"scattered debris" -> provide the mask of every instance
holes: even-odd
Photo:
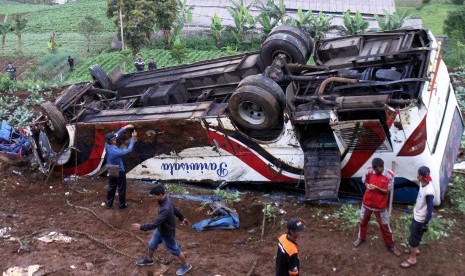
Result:
[[[9,238],[11,235],[10,236],[11,228],[12,227],[5,227],[1,229],[0,230],[0,238]]]
[[[25,275],[30,276],[40,276],[44,275],[44,272],[38,271],[40,270],[42,266],[35,264],[37,265],[32,265],[25,268],[21,267],[12,267],[3,272],[3,276],[21,276]]]
[[[37,239],[39,240],[46,243],[57,242],[72,243],[70,242],[74,239],[57,232],[51,232],[47,235],[45,235]]]
[[[87,262],[85,264],[87,270],[93,270],[94,268],[94,267],[93,263]]]
[[[161,263],[160,267],[154,270],[153,273],[154,276],[162,276],[167,270],[168,272],[169,266],[162,264]]]

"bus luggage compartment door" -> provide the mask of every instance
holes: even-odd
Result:
[[[333,198],[337,198],[338,194],[341,177],[341,170],[340,151],[336,149],[313,149],[305,151],[305,163],[304,167],[305,183],[305,196],[306,200],[316,200]]]

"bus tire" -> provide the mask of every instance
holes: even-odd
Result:
[[[305,46],[307,51],[308,51],[309,55],[307,58],[308,59],[311,55],[313,51],[313,43],[311,38],[309,34],[305,30],[298,27],[293,26],[289,25],[281,25],[277,26],[271,31],[269,35],[271,35],[277,33],[282,33],[291,35],[300,40]]]
[[[95,82],[102,88],[108,90],[112,90],[112,82],[110,78],[98,64],[96,64],[89,67],[89,72]]]
[[[42,109],[45,115],[47,116],[51,123],[53,128],[53,132],[55,136],[60,142],[64,140],[67,136],[66,121],[63,115],[60,110],[56,107],[56,105],[48,101],[41,104]]]
[[[285,100],[285,96],[283,91],[281,87],[274,81],[272,79],[260,74],[258,75],[254,75],[248,76],[241,81],[238,86],[239,87],[246,86],[244,85],[256,86],[261,88],[269,92],[270,93],[277,99],[280,106],[282,109],[284,106]]]
[[[277,99],[270,93],[264,89],[256,86],[244,85],[241,87],[237,88],[231,97],[228,103],[228,107],[232,120],[239,126],[251,130],[264,130],[272,128],[276,126],[278,122],[279,114],[281,114],[280,106]]]
[[[284,54],[286,57],[287,64],[288,63],[306,64],[309,56],[309,52],[306,47],[304,43],[300,40],[293,36],[285,33],[276,33],[271,35],[267,38],[263,44],[260,52],[260,56],[265,66],[271,65],[274,59],[280,54]]]

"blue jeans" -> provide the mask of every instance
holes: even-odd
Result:
[[[148,247],[150,251],[156,251],[158,244],[163,243],[166,248],[171,254],[175,256],[179,256],[181,252],[181,251],[174,238],[175,237],[166,237],[161,235],[158,229],[155,229],[155,230],[149,243]]]

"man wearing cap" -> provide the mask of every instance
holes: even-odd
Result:
[[[177,256],[182,263],[181,267],[176,271],[176,275],[185,275],[192,267],[179,247],[175,239],[175,226],[176,228],[175,216],[184,224],[189,224],[189,222],[175,206],[171,202],[169,197],[165,195],[165,190],[163,186],[157,183],[150,191],[150,193],[159,204],[157,220],[150,224],[143,224],[143,225],[136,223],[132,224],[132,229],[135,230],[147,231],[155,229],[151,239],[148,245],[148,255],[140,260],[136,261],[136,265],[142,266],[153,265],[154,253],[160,243],[163,243],[166,248],[172,255]]]
[[[276,276],[295,276],[299,275],[299,271],[300,265],[298,254],[298,247],[297,240],[302,232],[304,231],[305,227],[303,223],[300,219],[293,218],[289,220],[287,224],[287,228],[288,232],[280,236],[278,240],[278,247],[276,259]]]
[[[126,174],[123,162],[122,157],[128,154],[133,150],[134,144],[137,139],[137,132],[134,130],[132,133],[132,138],[129,145],[126,149],[120,149],[117,144],[117,138],[124,134],[128,129],[134,129],[133,125],[130,124],[123,127],[115,133],[108,133],[105,137],[106,139],[105,148],[107,156],[107,165],[117,165],[119,168],[119,177],[113,177],[109,176],[108,181],[108,186],[106,202],[106,208],[112,208],[117,186],[118,188],[119,204],[119,208],[123,209],[127,208],[126,199]]]
[[[412,221],[410,232],[409,241],[408,241],[410,248],[410,258],[401,263],[402,268],[409,268],[417,263],[416,257],[419,253],[419,246],[423,235],[428,229],[428,224],[432,217],[433,209],[433,203],[435,191],[433,185],[429,183],[433,180],[430,175],[430,168],[423,166],[418,169],[418,179],[420,183],[418,194],[413,212],[414,215]]]
[[[353,243],[356,248],[365,241],[369,221],[372,213],[374,213],[382,234],[383,239],[388,250],[397,256],[401,256],[401,253],[393,241],[392,236],[392,232],[389,226],[389,216],[387,208],[389,191],[393,189],[394,176],[394,172],[384,168],[384,161],[379,158],[374,158],[372,161],[372,166],[368,168],[366,173],[362,178],[363,183],[366,185],[366,190],[363,197],[360,216],[360,220],[358,236],[357,240]]]

